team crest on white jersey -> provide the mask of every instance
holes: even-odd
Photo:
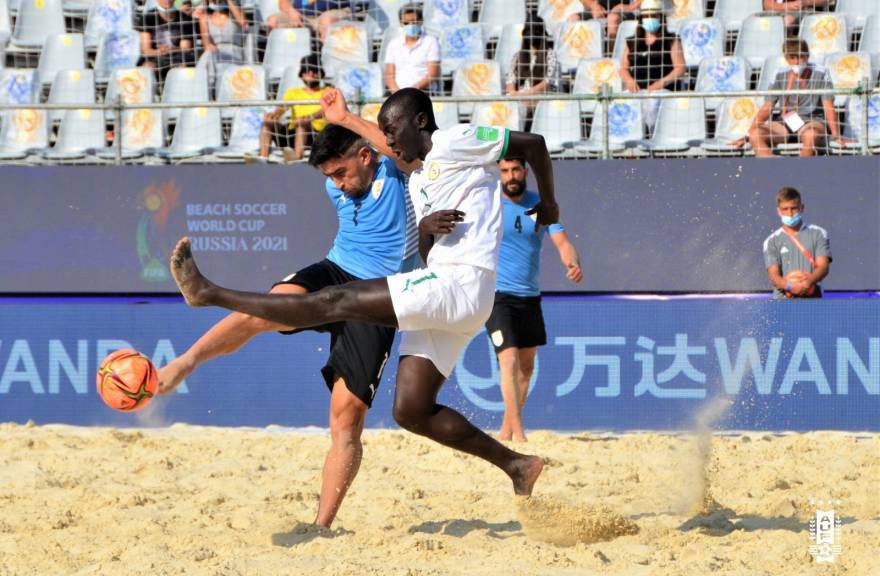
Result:
[[[384,187],[384,179],[379,179],[374,181],[372,187],[372,195],[374,199],[378,200],[381,194]]]
[[[435,181],[440,175],[440,169],[439,164],[435,161],[431,161],[428,166],[427,176],[430,181]]]

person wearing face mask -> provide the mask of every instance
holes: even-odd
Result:
[[[678,81],[686,71],[684,55],[680,40],[667,31],[661,0],[643,0],[641,7],[636,34],[626,42],[623,52],[620,73],[625,88],[628,92],[675,90]],[[653,126],[660,103],[659,98],[642,100],[643,116],[649,128]]]
[[[265,115],[260,135],[260,157],[268,158],[273,135],[285,151],[285,158],[290,160],[303,158],[306,147],[317,133],[323,131],[327,124],[320,104],[299,104],[290,106],[290,119],[286,125],[279,122],[287,108],[280,106]],[[318,54],[313,53],[303,57],[300,62],[299,76],[305,86],[287,89],[281,98],[286,101],[317,101],[331,87],[321,87],[323,72]],[[292,158],[288,151],[291,134],[293,134],[294,144]]]
[[[828,275],[832,258],[827,230],[813,224],[806,224],[803,219],[804,207],[799,191],[790,187],[783,187],[776,194],[777,213],[783,225],[765,240],[763,246],[764,258],[768,273],[769,280],[774,290],[773,295],[774,299],[792,298],[818,298],[823,295],[819,282]]]
[[[399,10],[399,19],[403,34],[394,38],[388,43],[385,55],[385,83],[391,94],[402,88],[410,87],[433,92],[440,75],[440,49],[439,42],[435,37],[424,34],[422,25],[423,21],[421,8],[413,4],[407,4]]]
[[[182,2],[174,3],[174,0],[156,0],[155,8],[142,15],[139,28],[140,35],[141,59],[137,65],[157,69],[161,83],[171,67],[192,65],[195,61],[194,49],[195,23],[192,17],[180,10]]]
[[[834,97],[830,92],[833,88],[829,73],[823,68],[809,63],[809,46],[802,38],[790,38],[784,43],[783,53],[789,67],[779,71],[769,90],[790,90],[805,89],[830,91],[824,94],[768,96],[757,113],[749,132],[748,139],[757,157],[773,157],[772,147],[781,143],[801,143],[800,156],[814,156],[819,148],[824,147],[828,131],[840,145],[850,142],[841,136],[834,106]],[[743,146],[746,139],[740,139],[733,144]]]

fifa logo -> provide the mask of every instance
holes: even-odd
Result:
[[[168,280],[169,276],[166,264],[168,250],[163,241],[164,234],[171,211],[175,206],[181,192],[173,178],[161,183],[148,185],[142,194],[141,207],[144,211],[139,221],[136,234],[137,253],[142,267],[141,278],[148,282],[163,282]]]
[[[836,559],[841,553],[841,520],[833,508],[826,510],[816,508],[815,517],[809,521],[809,531],[810,543],[809,552],[815,559],[817,563],[824,562],[834,563]],[[840,505],[841,500],[816,500],[810,499],[810,505],[823,506]]]

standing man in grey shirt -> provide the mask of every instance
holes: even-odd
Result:
[[[803,223],[804,206],[799,191],[789,187],[783,187],[776,194],[777,212],[783,225],[764,241],[763,252],[770,282],[774,289],[773,299],[792,298],[820,298],[822,294],[819,282],[828,275],[832,258],[827,230],[815,225]]]
[[[748,139],[758,157],[771,157],[773,146],[783,143],[798,143],[802,145],[799,156],[814,156],[818,147],[824,146],[828,133],[840,144],[847,142],[841,136],[833,103],[832,86],[829,74],[824,68],[809,63],[809,46],[803,39],[792,37],[785,41],[783,52],[789,66],[778,73],[770,89],[775,90],[823,90],[829,92],[824,94],[769,96],[759,110],[749,132]],[[746,142],[744,137],[735,143],[741,146]],[[778,112],[773,112],[778,103]]]

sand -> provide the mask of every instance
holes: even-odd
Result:
[[[489,465],[401,431],[367,432],[363,466],[332,531],[312,529],[323,455],[330,441],[325,434],[280,430],[226,429],[183,426],[138,430],[0,424],[0,575],[62,574],[239,575],[561,575],[618,574],[867,575],[880,573],[880,492],[880,435],[827,432],[781,435],[754,433],[710,437],[711,451],[693,435],[638,433],[624,435],[531,433],[527,449],[545,457],[547,464],[532,500],[515,499],[506,476]],[[809,554],[808,522],[817,507],[809,499],[841,500],[834,507],[843,518],[842,551],[835,564],[817,564]],[[704,499],[703,513],[690,511],[695,497]],[[694,478],[695,470],[708,470],[706,479]]]

